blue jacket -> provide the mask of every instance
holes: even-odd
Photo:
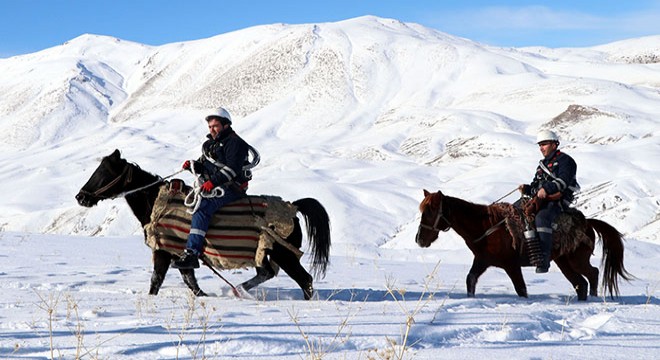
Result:
[[[526,195],[535,196],[540,189],[544,188],[547,194],[551,195],[558,192],[562,192],[562,199],[570,203],[574,198],[574,191],[579,188],[576,178],[577,165],[573,158],[557,149],[556,151],[540,161],[535,174],[534,178],[530,184],[525,186],[523,191]],[[552,176],[544,171],[543,165],[549,170]]]
[[[243,167],[246,163],[248,159],[248,144],[234,132],[233,128],[229,127],[221,132],[214,140],[209,133],[207,139],[202,146],[202,155],[197,161],[202,164],[202,176],[207,180],[211,180],[215,186],[228,186],[232,181],[241,186],[249,180],[244,175]]]

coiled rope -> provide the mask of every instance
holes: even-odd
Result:
[[[221,197],[225,195],[225,191],[222,187],[218,186],[214,187],[211,191],[207,192],[203,191],[201,187],[202,181],[201,174],[196,173],[194,164],[194,160],[189,160],[191,165],[190,168],[196,180],[193,184],[193,190],[189,192],[184,200],[184,205],[193,209],[191,210],[189,209],[185,210],[190,214],[194,214],[198,209],[201,203],[201,198],[208,198]]]

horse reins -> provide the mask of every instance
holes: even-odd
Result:
[[[102,199],[114,199],[114,197],[108,197],[102,196],[102,193],[106,191],[115,185],[121,180],[124,175],[128,174],[127,179],[123,182],[126,184],[132,180],[132,167],[128,166],[128,162],[121,173],[114,179],[104,186],[91,193],[83,189],[81,192],[88,195]]]
[[[493,233],[504,223],[505,223],[506,217],[499,222],[492,226],[481,236],[473,241],[475,243],[479,242]]]
[[[475,243],[479,242],[493,233],[503,224],[505,223],[506,219],[506,217],[500,221],[486,230],[486,232],[481,236],[473,241]],[[491,205],[492,205],[500,201],[508,196],[518,190],[518,188],[517,187],[512,190],[500,198],[492,202]]]
[[[503,196],[496,200],[491,203],[491,205],[496,203],[500,201],[508,196],[518,190],[517,186],[516,188],[515,188]]]
[[[89,192],[85,190],[81,190],[82,193],[104,200],[109,199],[114,199],[132,194],[140,191],[163,182],[167,179],[172,177],[184,171],[184,168],[172,174],[165,177],[156,176],[157,180],[153,182],[135,189],[125,191],[113,196],[105,196],[101,194],[116,185],[125,175],[124,184],[126,185],[132,181],[133,171],[133,167],[130,163],[126,162],[123,170],[117,177],[104,186],[93,192]]]
[[[442,197],[440,197],[440,202],[438,206],[438,213],[436,216],[433,226],[426,225],[420,222],[419,228],[430,230],[436,232],[444,231],[445,232],[451,228],[451,224],[449,220],[444,216],[443,211],[443,206]],[[478,238],[473,241],[475,243],[479,242],[493,233],[498,230],[501,225],[505,223],[506,217],[485,231],[485,233]],[[439,221],[442,219],[447,223],[447,227],[443,229],[438,228]],[[497,202],[506,197],[518,189],[516,188],[499,199],[492,203],[493,204]]]

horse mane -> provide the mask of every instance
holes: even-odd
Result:
[[[139,165],[133,162],[129,162],[129,161],[121,157],[121,155],[117,149],[112,154],[105,157],[102,162],[106,162],[106,166],[111,168],[113,170],[118,172],[122,169],[116,169],[115,166],[122,167],[127,166],[131,166],[133,171],[138,170],[138,174],[146,176],[156,180],[159,176],[153,174],[147,171],[142,169]]]
[[[477,204],[469,201],[454,197],[448,196],[437,192],[427,195],[421,202],[419,206],[420,212],[424,212],[428,207],[437,202],[439,202],[439,197],[442,196],[444,200],[451,204],[451,207],[458,207],[465,210],[480,214],[491,214],[491,206],[481,204]]]
[[[157,196],[159,190],[159,186],[152,186],[150,187],[125,196],[126,201],[134,214],[136,216],[143,226],[150,221],[151,213],[153,209],[153,204]],[[142,186],[156,182],[160,177],[149,172],[143,169],[136,163],[127,161],[128,160],[119,157],[117,164],[121,166],[129,166],[131,169],[130,173],[131,181],[137,182],[138,186]]]
[[[431,203],[432,202],[434,197],[437,197],[438,193],[434,193],[425,197],[422,201],[419,206],[419,210],[423,213]]]
[[[450,203],[452,208],[458,208],[465,211],[476,214],[481,215],[489,215],[490,213],[488,205],[479,204],[455,197],[445,196],[445,199]]]
[[[151,177],[154,181],[159,178],[159,176],[151,173],[143,169],[137,164],[133,162],[128,162],[127,160],[123,160],[129,165],[134,167],[134,171],[138,169],[138,173],[143,175],[146,176]]]

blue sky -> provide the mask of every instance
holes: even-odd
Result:
[[[337,21],[365,15],[373,15],[418,23],[454,35],[497,46],[525,46],[570,47],[592,46],[629,38],[660,34],[660,0],[572,1],[447,1],[443,0],[371,1],[352,0],[304,1],[246,0],[242,1],[102,0],[0,0],[0,58],[38,51],[58,45],[85,33],[106,35],[150,45],[200,39],[252,26],[275,23],[299,24]]]

